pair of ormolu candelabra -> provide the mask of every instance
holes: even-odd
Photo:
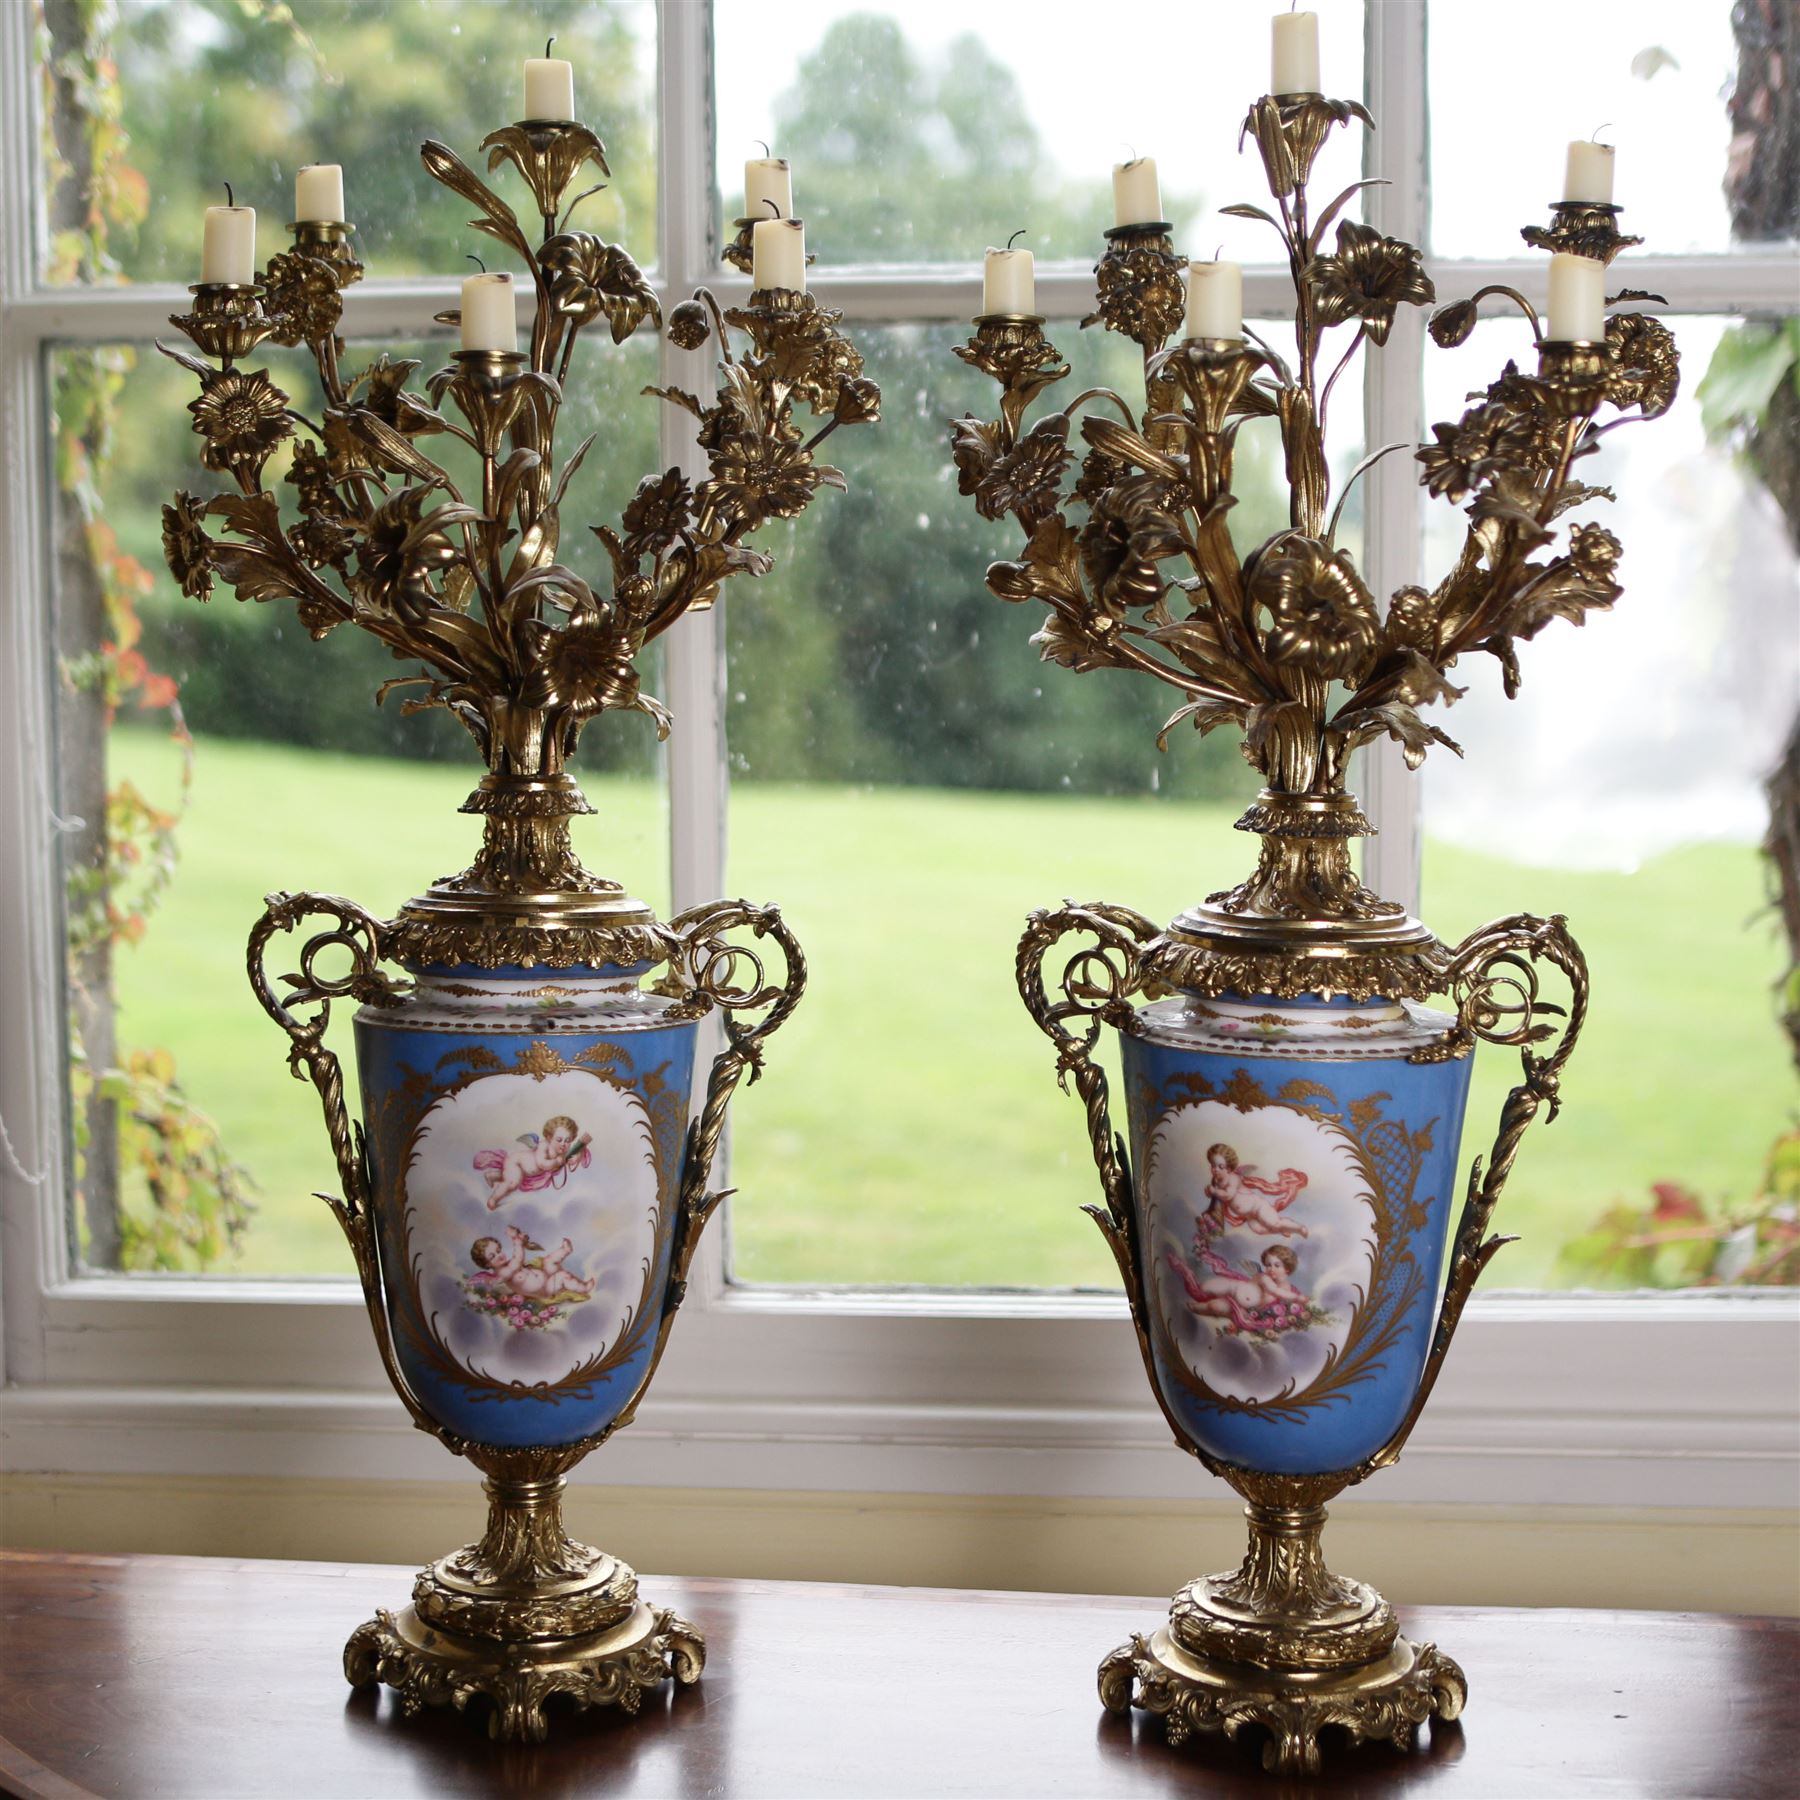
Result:
[[[1327,1570],[1318,1549],[1326,1499],[1396,1459],[1430,1392],[1475,1279],[1502,1242],[1487,1227],[1525,1127],[1556,1098],[1587,1000],[1583,959],[1560,919],[1506,918],[1453,950],[1356,879],[1349,844],[1371,830],[1345,785],[1351,751],[1386,734],[1414,765],[1442,734],[1419,709],[1457,696],[1448,669],[1482,649],[1517,683],[1516,640],[1615,600],[1616,539],[1558,515],[1604,493],[1574,480],[1602,404],[1651,417],[1673,400],[1676,354],[1662,325],[1621,314],[1592,342],[1540,342],[1537,372],[1506,371],[1419,456],[1431,492],[1469,503],[1470,533],[1450,575],[1378,606],[1335,534],[1316,359],[1332,327],[1380,345],[1398,305],[1433,301],[1416,249],[1354,223],[1309,218],[1306,181],[1321,141],[1361,107],[1286,94],[1250,112],[1296,290],[1296,362],[1256,338],[1179,341],[1181,266],[1160,223],[1116,229],[1098,271],[1099,319],[1143,348],[1144,406],[1098,390],[1024,428],[1030,402],[1068,372],[1031,315],[983,316],[962,356],[1001,383],[1000,418],[952,426],[961,484],[986,518],[1016,517],[1026,551],[987,573],[1000,599],[1043,603],[1042,654],[1075,670],[1137,668],[1180,691],[1179,721],[1239,727],[1267,788],[1239,826],[1263,838],[1256,873],[1159,930],[1126,907],[1096,902],[1033,915],[1018,951],[1020,991],[1085,1105],[1104,1204],[1089,1209],[1116,1255],[1149,1377],[1177,1441],[1246,1498],[1251,1542],[1242,1568],[1184,1588],[1165,1626],[1105,1659],[1102,1700],[1163,1714],[1169,1735],[1264,1725],[1271,1767],[1313,1768],[1321,1725],[1403,1741],[1429,1715],[1456,1716],[1465,1682],[1450,1658],[1402,1639],[1385,1600]],[[631,1569],[563,1532],[565,1474],[633,1414],[663,1351],[700,1234],[721,1197],[708,1182],[728,1100],[801,995],[805,962],[775,908],[719,901],[666,922],[578,861],[569,820],[590,810],[565,765],[587,720],[604,709],[663,710],[638,688],[637,653],[732,576],[770,567],[746,539],[842,480],[813,454],[831,429],[877,418],[880,396],[834,314],[800,291],[762,290],[724,311],[704,289],[666,322],[684,349],[716,336],[723,364],[715,397],[650,389],[694,415],[708,477],[648,476],[604,542],[611,584],[598,589],[557,559],[561,512],[586,445],[556,463],[557,410],[579,332],[604,317],[616,342],[660,317],[656,298],[623,250],[557,224],[570,178],[603,150],[580,125],[535,119],[495,132],[482,147],[523,174],[545,227],[534,245],[507,204],[448,148],[426,144],[424,163],[525,266],[537,295],[530,354],[465,350],[415,394],[404,362],[341,373],[341,289],[359,275],[343,222],[304,222],[256,283],[202,285],[179,324],[210,361],[170,351],[198,377],[203,461],[238,490],[165,509],[167,559],[186,593],[292,600],[314,636],[353,622],[424,668],[408,706],[447,708],[474,736],[489,770],[464,809],[485,819],[480,855],[385,922],[338,897],[275,894],[250,939],[251,983],[322,1099],[343,1193],[329,1202],[351,1243],[383,1365],[414,1422],[485,1472],[486,1535],[420,1573],[409,1608],[359,1627],[345,1651],[348,1678],[394,1685],[407,1708],[486,1697],[495,1735],[542,1737],[548,1697],[636,1709],[647,1689],[700,1674],[701,1634],[640,1598]],[[1278,423],[1293,497],[1289,527],[1242,555],[1227,528],[1235,434],[1261,417]],[[1519,1048],[1524,1062],[1486,1168],[1476,1161],[1441,1281],[1471,1053],[1478,1039]],[[316,420],[240,359],[265,338],[311,350],[324,397]],[[1612,208],[1573,203],[1528,240],[1605,262],[1622,246]],[[365,1125],[352,1124],[324,1025],[333,1000],[353,999]],[[1121,1033],[1131,1143],[1115,1136],[1096,1048],[1103,1025]],[[261,475],[276,446],[299,433],[287,475],[301,518],[289,527]],[[441,434],[479,459],[478,498],[423,447]],[[263,967],[271,940],[312,920],[280,992]],[[700,1020],[718,1011],[726,1041],[693,1105]],[[1473,300],[1432,319],[1440,345],[1469,336]],[[1538,996],[1540,961],[1568,978],[1567,1013]],[[1043,961],[1067,933],[1080,939],[1049,986]],[[727,258],[748,262],[748,221]]]

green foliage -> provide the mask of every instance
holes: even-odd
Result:
[[[1044,256],[1049,245],[1097,245],[1110,217],[1097,187],[1069,192],[1049,165],[1012,71],[973,35],[955,40],[934,62],[924,62],[908,41],[899,17],[860,12],[830,22],[814,49],[800,59],[793,86],[776,101],[777,147],[796,165],[796,207],[809,221],[809,244],[828,263],[936,260],[966,263],[972,244],[1003,243],[1020,226],[1029,228],[1024,244]]]
[[[241,201],[259,208],[259,246],[264,256],[281,245],[299,164],[341,162],[360,255],[375,275],[393,276],[462,270],[471,242],[467,206],[427,177],[417,154],[426,138],[445,138],[467,155],[489,127],[518,117],[524,56],[540,54],[547,34],[577,66],[577,106],[605,140],[615,177],[608,191],[582,204],[582,223],[628,245],[653,243],[655,227],[654,127],[650,83],[655,48],[635,40],[633,12],[604,0],[510,0],[509,5],[441,5],[438,0],[313,0],[293,9],[277,0],[120,0],[116,37],[124,119],[135,163],[152,175],[158,202],[120,258],[132,279],[191,280],[198,261],[201,211],[230,179]]]
[[[1057,1091],[1047,1047],[1020,1008],[1011,965],[1024,913],[1061,895],[1123,894],[1156,919],[1243,875],[1256,842],[1231,828],[1239,807],[1168,799],[755,782],[734,790],[725,892],[778,900],[809,953],[807,999],[771,1046],[771,1078],[744,1095],[733,1125],[733,1259],[746,1280],[1038,1284],[1114,1281],[1100,1237],[1079,1211],[1095,1182],[1078,1105]],[[1761,890],[1757,854],[1749,845],[1693,845],[1625,873],[1533,867],[1430,843],[1426,855],[1428,916],[1451,938],[1492,915],[1496,897],[1539,914],[1567,908],[1590,959],[1597,1002],[1566,1077],[1563,1113],[1529,1133],[1495,1224],[1523,1238],[1496,1261],[1488,1279],[1503,1287],[1551,1286],[1557,1249],[1610,1202],[1666,1177],[1745,1204],[1770,1141],[1795,1115],[1795,1088],[1764,994],[1782,960],[1772,932],[1752,922]],[[330,1154],[311,1089],[287,1076],[284,1041],[242,993],[242,935],[273,884],[348,893],[385,917],[433,873],[462,866],[479,839],[479,821],[455,813],[469,781],[459,768],[202,740],[179,874],[142,951],[120,958],[121,1017],[134,1041],[178,1046],[184,1079],[266,1195],[232,1267],[261,1275],[347,1271],[342,1235],[310,1191],[330,1184]],[[601,776],[587,786],[599,815],[574,827],[583,858],[666,912],[667,808],[660,784]],[[1461,1163],[1487,1150],[1519,1057],[1487,1046],[1478,1051]],[[163,735],[137,727],[115,734],[116,767],[148,794],[170,791],[180,755]],[[1696,917],[1742,923],[1714,936],[1704,971],[1686,953]],[[332,1020],[340,1055],[352,1049],[346,1014]]]
[[[1723,1201],[1711,1201],[1683,1182],[1653,1183],[1649,1205],[1618,1202],[1607,1209],[1585,1232],[1564,1246],[1557,1269],[1565,1284],[1623,1288],[1679,1288],[1729,1286],[1792,1286],[1800,1283],[1800,1131],[1787,1131],[1777,1138],[1769,1153],[1759,1194],[1748,1206],[1733,1208]]]
[[[1722,441],[1762,423],[1782,378],[1789,378],[1800,396],[1800,316],[1777,323],[1749,322],[1723,332],[1697,391],[1703,425],[1711,441]]]
[[[153,805],[129,779],[108,788],[97,860],[73,863],[67,875],[70,1089],[77,1191],[87,1181],[96,1118],[106,1118],[117,1142],[119,1260],[125,1269],[205,1268],[233,1250],[251,1214],[249,1173],[227,1156],[213,1122],[191,1105],[176,1079],[174,1058],[166,1048],[122,1050],[112,1066],[94,1069],[83,1040],[82,1014],[112,1004],[111,992],[89,993],[84,983],[112,983],[114,949],[142,942],[150,914],[169,888],[176,862],[175,831],[192,785],[191,745],[173,678],[152,668],[140,647],[143,630],[137,606],[155,587],[147,567],[122,547],[107,514],[106,490],[121,393],[135,361],[130,350],[102,347],[61,353],[53,371],[54,467],[67,525],[77,533],[99,601],[103,633],[97,646],[64,658],[61,673],[69,690],[96,696],[108,723],[128,704],[165,713],[182,753],[179,802],[173,810]],[[109,51],[110,6],[89,0],[75,9],[81,40],[60,55],[45,54],[45,120],[79,139],[89,167],[79,195],[82,224],[58,231],[51,246],[51,278],[96,280],[113,274],[112,232],[137,226],[145,216],[145,183],[127,162],[117,72]],[[46,165],[53,183],[77,179],[81,172],[60,154],[54,129],[46,133]]]
[[[1185,737],[1169,756],[1154,748],[1166,698],[1130,677],[1056,678],[1027,644],[1031,624],[987,595],[980,572],[1009,547],[957,497],[945,439],[946,419],[987,397],[948,350],[961,333],[940,326],[857,330],[888,400],[882,425],[842,453],[854,491],[812,511],[801,528],[772,531],[778,567],[728,605],[733,768],[740,777],[1229,795],[1249,785],[1228,741]],[[296,163],[326,157],[343,162],[360,251],[373,276],[456,268],[470,245],[466,208],[425,177],[417,143],[516,111],[519,57],[541,47],[540,26],[576,61],[580,106],[606,137],[616,180],[587,221],[643,252],[652,238],[655,190],[649,44],[635,40],[644,12],[601,1],[445,10],[424,0],[328,0],[293,10],[261,0],[122,0],[118,58],[132,161],[154,174],[158,204],[118,257],[133,279],[189,277],[200,213],[225,173],[260,207],[264,251],[274,246]],[[1031,194],[1033,241],[1094,246],[1106,221],[1103,193],[1062,191],[1010,72],[972,40],[927,63],[892,18],[857,14],[831,23],[778,106],[781,150],[795,160],[815,246],[826,264],[899,256],[965,256],[969,243],[1010,234],[1020,193]],[[145,655],[179,679],[188,721],[200,732],[425,759],[468,760],[466,737],[446,719],[372,706],[374,689],[405,668],[348,632],[315,643],[286,616],[220,598],[200,607],[162,580],[143,602]],[[189,485],[200,487],[180,371],[109,350],[120,382],[102,499],[124,550],[148,565],[159,561],[158,516],[178,457]],[[637,390],[657,378],[650,346],[591,347],[566,386],[565,437],[601,433],[572,498],[581,517],[606,519],[658,463],[658,408]],[[1141,383],[1134,347],[1063,323],[1077,382]],[[657,754],[650,732],[627,720],[587,734],[580,759],[588,770],[649,770]],[[1248,532],[1280,518],[1279,468],[1246,436],[1238,516]],[[569,532],[569,561],[601,580],[597,545]],[[384,345],[435,367],[440,346]],[[304,359],[268,352],[285,386]],[[286,496],[280,459],[266,480]]]
[[[75,1177],[78,1183],[86,1179],[94,1091],[114,1109],[120,1146],[119,1267],[127,1271],[208,1269],[230,1259],[255,1211],[250,1173],[227,1153],[215,1122],[193,1105],[175,1077],[175,1059],[167,1049],[125,1051],[116,1065],[95,1075],[78,1042],[71,1047],[70,1089],[74,1116]]]

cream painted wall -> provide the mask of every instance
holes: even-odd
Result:
[[[1167,1594],[1197,1572],[1235,1564],[1243,1543],[1236,1505],[1218,1500],[1179,1505],[1035,1498],[581,1487],[569,1490],[570,1531],[621,1553],[640,1569],[701,1575],[1149,1595]],[[1800,1615],[1800,1512],[1783,1510],[1383,1505],[1360,1500],[1337,1507],[1325,1541],[1333,1567],[1373,1583],[1397,1603],[1614,1607]],[[473,1484],[100,1476],[0,1476],[0,1544],[5,1547],[420,1563],[479,1533],[482,1505]]]

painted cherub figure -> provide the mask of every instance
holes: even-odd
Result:
[[[1186,1290],[1192,1311],[1201,1316],[1225,1319],[1227,1333],[1268,1332],[1307,1328],[1312,1318],[1312,1299],[1293,1282],[1299,1258],[1288,1244],[1275,1244],[1266,1247],[1257,1266],[1236,1270],[1215,1253],[1202,1253],[1210,1274],[1198,1278],[1172,1248],[1166,1253],[1169,1266],[1176,1271]]]
[[[1209,1178],[1205,1193],[1209,1204],[1196,1223],[1196,1245],[1204,1244],[1231,1226],[1242,1226],[1262,1236],[1308,1237],[1307,1226],[1280,1217],[1307,1185],[1307,1175],[1296,1169],[1283,1169],[1272,1182],[1256,1174],[1253,1165],[1242,1165],[1235,1147],[1222,1142],[1211,1145],[1207,1152]]]
[[[482,1237],[473,1243],[470,1254],[475,1265],[490,1277],[490,1285],[529,1298],[542,1301],[577,1300],[591,1297],[597,1284],[597,1276],[581,1277],[563,1266],[573,1249],[571,1240],[565,1236],[556,1250],[534,1262],[528,1261],[529,1252],[541,1249],[516,1226],[507,1227],[510,1248],[504,1248],[495,1237]]]
[[[569,1175],[591,1163],[591,1135],[581,1131],[573,1118],[559,1114],[546,1120],[541,1134],[522,1133],[515,1148],[476,1151],[472,1164],[488,1181],[487,1209],[496,1211],[504,1200],[513,1194],[564,1185]]]

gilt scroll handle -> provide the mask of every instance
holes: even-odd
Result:
[[[1199,1454],[1165,1400],[1155,1368],[1141,1279],[1129,1153],[1122,1137],[1112,1128],[1108,1077],[1094,1057],[1105,1025],[1129,1032],[1134,1018],[1133,998],[1143,986],[1143,951],[1159,932],[1149,920],[1129,908],[1102,903],[1068,904],[1031,913],[1017,951],[1016,978],[1026,1009],[1057,1050],[1057,1082],[1068,1093],[1071,1079],[1085,1109],[1091,1149],[1106,1204],[1082,1207],[1102,1233],[1118,1267],[1150,1382],[1178,1444],[1191,1454]],[[1067,955],[1054,993],[1046,984],[1043,966],[1048,955],[1068,936],[1093,940],[1076,944]]]
[[[350,999],[379,1006],[397,1004],[408,988],[380,969],[384,924],[354,902],[332,895],[276,892],[266,897],[266,910],[251,931],[247,949],[247,973],[258,1002],[289,1038],[288,1065],[295,1079],[310,1079],[319,1094],[342,1188],[342,1197],[319,1193],[338,1221],[351,1248],[385,1373],[415,1424],[460,1454],[460,1441],[437,1425],[411,1392],[395,1355],[381,1280],[379,1243],[370,1208],[370,1188],[362,1129],[349,1119],[339,1058],[324,1043],[333,999]],[[308,919],[323,922],[300,946],[299,971],[278,977],[285,991],[278,995],[266,965],[267,950],[277,933],[290,933]],[[315,966],[318,956],[333,949],[348,952],[351,968],[339,977],[327,977]],[[310,1016],[298,1016],[294,1008],[311,1009]]]
[[[803,994],[807,973],[804,953],[776,907],[738,901],[717,901],[690,910],[670,921],[670,930],[680,941],[680,949],[659,991],[677,1000],[665,1015],[669,1020],[697,1019],[717,1009],[722,1016],[727,1046],[713,1059],[701,1112],[690,1124],[685,1144],[670,1271],[655,1347],[638,1389],[609,1430],[618,1431],[631,1423],[661,1361],[677,1313],[685,1297],[690,1268],[706,1225],[732,1189],[709,1190],[708,1184],[729,1103],[746,1072],[752,1084],[760,1077],[764,1042],[787,1020]],[[756,940],[769,940],[780,947],[786,968],[780,980],[770,980],[762,953],[754,945],[728,942],[725,933],[746,928]],[[758,1021],[737,1016],[769,1009]]]
[[[752,1085],[761,1075],[764,1043],[792,1014],[804,991],[808,968],[801,947],[776,907],[726,900],[691,909],[670,922],[683,947],[676,976],[680,998],[671,1016],[700,1017],[716,1009],[721,1015],[727,1044],[713,1060],[701,1113],[690,1125],[684,1156],[677,1231],[668,1309],[672,1314],[684,1295],[687,1274],[706,1224],[730,1190],[707,1190],[729,1103],[745,1075]],[[759,942],[779,946],[785,965],[779,980],[770,978]],[[755,943],[730,942],[727,933],[748,930]]]
[[[1482,1271],[1512,1236],[1488,1232],[1525,1132],[1541,1112],[1548,1124],[1560,1109],[1560,1075],[1578,1040],[1588,1006],[1589,982],[1585,957],[1560,914],[1546,919],[1521,913],[1491,923],[1477,930],[1454,951],[1443,986],[1456,1002],[1456,1022],[1447,1036],[1412,1060],[1440,1060],[1469,1054],[1478,1042],[1520,1049],[1523,1077],[1507,1094],[1494,1143],[1485,1164],[1479,1155],[1472,1164],[1432,1343],[1411,1408],[1392,1438],[1358,1471],[1358,1478],[1396,1461],[1432,1392],[1469,1297]],[[1571,997],[1566,1008],[1539,997],[1539,964],[1554,966],[1567,981]]]

